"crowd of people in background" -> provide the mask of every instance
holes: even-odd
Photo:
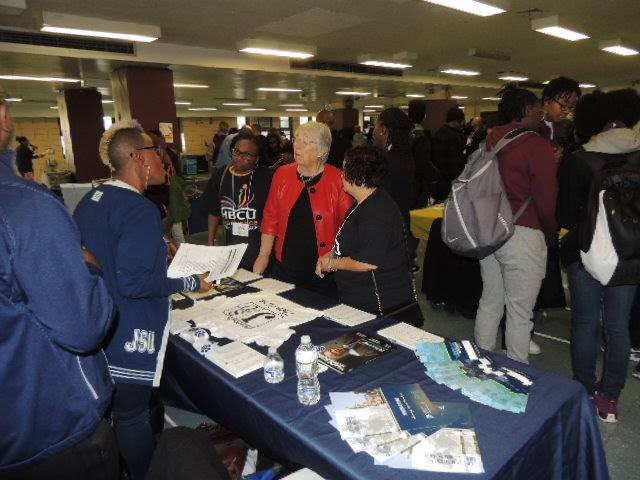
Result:
[[[454,106],[447,111],[444,125],[433,133],[425,129],[426,102],[410,101],[408,113],[397,107],[384,108],[367,134],[354,127],[334,129],[334,112],[321,110],[314,121],[298,126],[291,141],[275,128],[263,134],[260,124],[246,125],[238,130],[221,121],[209,147],[211,175],[202,199],[208,215],[208,245],[216,245],[222,228],[226,244],[248,243],[240,266],[334,298],[371,313],[386,315],[417,302],[414,278],[417,241],[411,233],[409,210],[442,202],[474,151],[494,148],[504,138],[515,134],[519,137],[498,153],[499,171],[513,212],[518,212],[514,236],[480,263],[483,288],[475,320],[475,340],[483,349],[496,350],[499,325],[505,319],[506,356],[528,363],[535,310],[554,261],[567,269],[571,299],[571,354],[574,378],[585,386],[602,421],[618,420],[618,401],[626,379],[631,345],[629,319],[639,322],[637,285],[640,281],[640,268],[630,269],[622,283],[605,287],[585,270],[580,255],[582,230],[587,226],[594,186],[608,168],[636,168],[640,150],[640,97],[634,89],[582,94],[576,81],[561,76],[544,87],[540,98],[530,90],[507,84],[501,92],[497,114],[465,120],[464,110]],[[167,265],[176,245],[185,241],[184,227],[190,215],[189,195],[179,154],[166,145],[159,131],[145,131],[134,122],[114,124],[100,142],[101,159],[112,171],[112,178],[85,195],[71,220],[62,205],[31,179],[35,149],[25,137],[19,137],[16,173],[13,151],[7,149],[14,130],[6,103],[0,102],[0,306],[1,317],[9,319],[4,336],[10,344],[23,335],[33,339],[28,352],[15,346],[4,356],[23,357],[25,388],[1,376],[0,404],[16,404],[19,428],[10,445],[8,463],[17,469],[57,468],[71,446],[115,452],[115,441],[103,417],[111,409],[118,446],[132,479],[144,478],[155,446],[148,421],[150,390],[159,382],[167,333],[168,295],[181,291],[208,291],[211,287],[203,275],[177,279],[167,278]],[[48,396],[72,398],[55,411],[45,411],[41,396],[28,394],[44,386]],[[74,472],[101,468],[106,479],[114,468],[112,458],[88,459]],[[603,374],[596,375],[600,321],[605,331]],[[38,373],[53,362],[60,371],[45,377]],[[33,252],[46,246],[46,258]]]

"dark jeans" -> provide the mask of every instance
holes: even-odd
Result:
[[[104,419],[98,426],[92,435],[77,444],[58,453],[38,464],[28,468],[2,477],[7,480],[59,480],[80,479],[103,480],[118,480],[120,477],[118,451],[115,437],[111,428]]]
[[[580,261],[570,264],[567,269],[572,302],[571,352],[574,378],[584,385],[591,395],[597,390],[612,398],[618,398],[625,383],[630,350],[629,327],[629,315],[637,286],[635,285],[608,287],[603,286],[586,271]],[[596,380],[596,363],[600,344],[599,340],[600,320],[601,316],[605,335],[606,345],[602,377],[599,386]]]
[[[148,469],[155,446],[149,418],[149,405],[152,387],[148,385],[117,383],[115,390],[112,410],[115,430],[119,448],[132,480],[144,479]]]

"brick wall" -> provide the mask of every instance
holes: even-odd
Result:
[[[63,156],[61,140],[61,134],[57,118],[29,118],[21,117],[13,119],[16,136],[26,136],[32,144],[38,147],[37,154],[45,154],[45,157],[34,160],[34,175],[36,180],[40,181],[43,173],[48,170],[47,161],[50,157],[47,150],[53,149],[53,158],[58,162],[57,171],[67,170],[67,164]],[[14,140],[11,146],[15,149],[19,144]]]

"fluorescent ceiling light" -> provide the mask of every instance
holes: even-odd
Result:
[[[178,83],[174,83],[173,86],[177,88],[209,88],[209,85],[199,84],[192,84]]]
[[[125,22],[105,20],[96,18],[44,11],[41,31],[87,37],[109,38],[113,39],[147,43],[157,40],[160,36],[160,27],[152,25],[142,25],[130,22]],[[80,25],[84,28],[76,28]]]
[[[498,97],[482,97],[482,100],[493,101],[499,101],[502,99]]]
[[[560,26],[558,15],[531,20],[531,26],[532,30],[569,41],[576,41],[590,38],[589,36],[583,33],[568,29],[568,28]]]
[[[452,98],[450,99],[466,99],[469,97],[467,96],[463,96],[455,95],[450,97]]]
[[[178,105],[191,105],[191,102],[185,101],[175,101],[175,104]]]
[[[595,88],[597,85],[589,83],[580,83],[579,86],[581,88],[589,89],[591,88]]]
[[[604,51],[615,54],[623,56],[630,56],[639,54],[640,52],[628,45],[625,45],[621,39],[611,40],[603,41],[599,43],[599,48]]]
[[[369,60],[361,62],[359,64],[370,66],[374,66],[386,68],[402,69],[411,68],[413,65],[408,64],[392,62],[373,60]]]
[[[0,75],[0,79],[9,80],[18,80],[37,81],[52,82],[73,83],[80,82],[80,79],[69,78],[55,77],[36,76],[14,75]]]
[[[299,51],[287,50],[274,49],[268,48],[250,47],[246,47],[239,50],[240,52],[263,55],[293,58],[304,59],[310,58],[314,56],[313,54]]]
[[[10,102],[21,102],[24,100],[21,98],[13,97],[12,97],[5,98],[5,101]]]
[[[49,108],[53,110],[58,110],[58,106],[50,106]]]
[[[336,91],[335,93],[339,95],[347,95],[360,96],[364,96],[371,95],[371,92],[355,91]]]
[[[528,80],[530,78],[527,76],[519,74],[506,73],[502,74],[498,77],[500,80],[509,81],[514,81],[518,82],[519,81],[523,82]]]
[[[445,68],[440,70],[441,73],[456,75],[469,76],[473,76],[480,75],[480,72],[475,71],[467,70],[452,68]]]
[[[308,110],[309,109],[299,108],[288,108],[290,109],[286,109],[286,111],[291,112],[307,112]]]
[[[398,107],[402,109],[407,109],[409,108],[408,105],[402,105]]]
[[[104,99],[101,102],[104,104],[113,104],[114,102],[114,100]]]
[[[281,107],[294,107],[292,108],[300,107],[304,107],[304,104],[281,104]]]
[[[542,82],[542,84],[547,85],[551,82],[549,80],[545,80],[547,81]]]
[[[424,0],[426,2],[450,8],[479,16],[485,17],[494,15],[506,12],[506,10],[490,5],[486,3],[473,0]]]
[[[383,105],[365,105],[364,108],[370,109],[385,108],[385,106]]]
[[[248,106],[253,105],[250,103],[245,103],[229,102],[225,102],[221,104],[225,106]]]
[[[257,88],[258,91],[269,92],[302,92],[302,89],[290,88],[267,87],[266,87],[261,87]]]
[[[407,94],[404,96],[411,98],[423,98],[426,96],[423,94]]]
[[[364,108],[363,113],[374,113],[377,111],[374,109],[365,109]]]
[[[636,55],[640,53],[639,51],[634,49],[618,45],[619,46],[613,46],[602,48],[602,50],[611,53],[623,56],[629,56]]]
[[[195,108],[188,108],[189,111],[215,111],[218,109],[214,107],[197,107]]]
[[[263,108],[244,108],[241,110],[246,111],[264,111],[267,109]]]
[[[458,108],[462,110],[466,109],[465,108],[465,106],[461,105],[459,105]]]

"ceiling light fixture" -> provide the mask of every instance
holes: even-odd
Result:
[[[290,109],[286,109],[286,111],[291,112],[308,112],[308,109],[300,108],[288,108]]]
[[[18,80],[37,81],[52,82],[73,83],[80,82],[80,79],[69,78],[55,77],[36,76],[14,75],[0,75],[0,79],[7,80]]]
[[[57,106],[50,106],[49,108],[53,110],[58,110],[59,107]]]
[[[175,101],[175,105],[191,105],[191,102],[185,101]]]
[[[523,82],[529,80],[529,77],[523,74],[502,72],[504,73],[500,73],[498,78],[501,80],[508,81]]]
[[[88,17],[51,12],[44,11],[41,31],[51,33],[67,34],[76,36],[106,38],[146,43],[156,41],[160,36],[160,27],[152,25],[144,25],[128,22],[112,21]],[[84,28],[76,28],[81,24]]]
[[[364,108],[368,109],[372,109],[385,108],[385,106],[383,105],[365,105]]]
[[[581,88],[589,89],[592,88],[596,88],[597,85],[596,84],[586,83],[580,83],[579,86]]]
[[[188,108],[189,111],[215,111],[218,109],[214,107],[197,107],[195,108]]]
[[[244,108],[241,110],[246,111],[264,111],[267,109],[263,108]]]
[[[507,10],[505,10],[486,3],[474,0],[423,0],[427,2],[467,13],[479,16],[485,17],[503,13]]]
[[[292,108],[300,107],[304,107],[304,104],[297,104],[293,103],[295,104],[281,104],[281,107],[294,107]]]
[[[409,94],[404,95],[409,98],[423,98],[426,96],[423,94],[411,94],[407,93]]]
[[[469,97],[467,96],[454,95],[450,97],[452,98],[450,99],[466,99]]]
[[[197,88],[201,89],[204,88],[209,88],[209,85],[199,84],[191,84],[179,83],[175,83],[172,85],[176,88]]]
[[[440,70],[441,74],[442,73],[454,75],[469,76],[473,76],[480,75],[480,72],[476,71],[468,70],[453,68],[447,68],[445,67]]]
[[[374,60],[368,60],[360,62],[360,64],[369,66],[373,66],[387,68],[398,69],[402,69],[411,68],[413,65],[402,63],[393,62]]]
[[[583,33],[572,30],[562,26],[560,27],[558,15],[531,20],[531,29],[536,31],[542,33],[569,41],[576,41],[590,38],[589,36]]]
[[[482,97],[482,100],[491,101],[499,101],[502,99],[498,97]]]
[[[104,104],[113,104],[114,102],[114,100],[106,99],[104,99],[100,101]]]
[[[374,113],[377,111],[374,109],[363,109],[363,113]]]
[[[5,101],[10,102],[21,102],[24,100],[21,98],[13,97],[12,97],[5,98]]]
[[[372,95],[371,94],[371,92],[355,91],[336,91],[335,94],[342,95],[362,96]]]
[[[256,89],[258,90],[256,91],[270,92],[302,92],[302,89],[292,88],[267,87],[260,87]]]
[[[640,53],[639,51],[633,48],[628,45],[623,45],[624,42],[620,39],[613,40],[605,41],[599,43],[599,48],[604,51],[618,55],[625,56],[631,56],[636,55]]]
[[[247,47],[240,50],[241,52],[255,54],[271,56],[285,57],[292,58],[305,59],[313,57],[314,55],[309,53],[294,51],[274,49],[261,48],[253,47]]]
[[[288,43],[275,42],[267,40],[254,38],[243,40],[237,43],[237,47],[240,52],[261,55],[292,58],[303,59],[307,59],[313,57],[316,52],[315,47],[304,45],[296,45]]]
[[[251,106],[252,104],[253,103],[231,102],[225,102],[221,104],[225,106]]]

